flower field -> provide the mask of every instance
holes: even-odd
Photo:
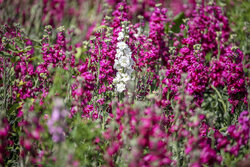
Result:
[[[0,166],[13,167],[89,167],[93,166],[112,167],[163,167],[167,166],[180,167],[250,167],[250,66],[249,62],[250,48],[250,0],[81,0],[0,0],[0,149]]]

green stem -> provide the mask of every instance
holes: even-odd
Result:
[[[220,42],[218,42],[218,51],[217,58],[219,61],[221,51],[220,48]]]
[[[225,115],[227,112],[226,104],[225,104],[221,95],[217,88],[212,85],[211,86],[215,91],[219,97],[219,101],[220,101],[223,107]]]
[[[6,104],[7,98],[7,85],[6,80],[7,76],[6,72],[7,74],[6,69],[6,59],[4,56],[4,64],[3,62],[4,66],[4,71],[3,80],[4,94],[3,108],[5,112],[7,112],[7,108]]]

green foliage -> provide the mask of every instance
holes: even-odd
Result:
[[[74,151],[76,159],[84,166],[101,166],[103,163],[103,159],[102,154],[105,148],[105,143],[97,143],[98,140],[103,141],[102,139],[101,132],[100,124],[98,122],[82,119],[79,114],[74,118],[74,119],[71,125],[72,126],[72,130],[69,135],[69,137],[67,141],[69,147],[71,147],[76,151]]]
[[[250,1],[248,0],[233,0],[235,1],[227,0],[223,0],[225,1],[220,1],[219,5],[220,4],[223,6],[225,6],[227,17],[229,18],[230,26],[232,29],[233,33],[234,33],[237,35],[235,40],[234,38],[234,40],[240,48],[242,51],[243,49],[244,54],[250,54],[250,44],[249,46],[250,41],[249,37],[250,33]]]
[[[180,32],[180,28],[181,24],[185,23],[183,21],[183,20],[185,17],[184,13],[183,12],[181,13],[176,16],[175,17],[173,21],[174,25],[172,26],[171,31],[176,32],[174,33],[179,33]]]

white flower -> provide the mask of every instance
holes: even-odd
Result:
[[[118,59],[122,56],[124,55],[123,51],[119,49],[116,49],[116,58]]]
[[[125,56],[121,56],[118,61],[119,61],[119,64],[122,65],[120,66],[125,68],[129,67],[130,63],[130,58]]]
[[[127,57],[131,58],[132,54],[131,49],[130,51],[130,47],[129,49],[128,47],[124,49],[124,52]]]
[[[128,75],[131,75],[134,70],[133,70],[131,66],[128,67],[126,73],[127,71]]]
[[[123,92],[126,88],[125,89],[125,84],[122,82],[121,82],[116,85],[116,89],[119,93]]]
[[[126,83],[130,80],[130,76],[126,73],[121,73],[121,80]]]
[[[119,83],[120,82],[122,77],[120,73],[118,72],[117,72],[116,76],[113,80],[114,85],[115,83]]]
[[[119,42],[118,41],[117,46],[120,50],[124,50],[124,49],[128,48],[128,45],[124,42]]]
[[[133,77],[131,80],[131,75],[133,71],[132,67],[134,63],[133,59],[132,58],[132,54],[131,50],[127,44],[120,40],[124,39],[124,32],[119,32],[117,40],[119,41],[117,44],[116,54],[115,56],[116,58],[114,64],[114,68],[118,70],[118,71],[115,78],[113,80],[113,85],[114,83],[116,87],[116,91],[120,92],[120,93],[126,90],[126,86],[127,82],[134,79]]]
[[[137,29],[137,32],[138,30],[137,34],[134,34],[135,38],[136,37],[137,39],[142,32],[142,30],[139,26]]]
[[[118,70],[121,70],[122,69],[120,64],[119,60],[115,59],[114,68]]]
[[[122,31],[118,33],[118,37],[117,40],[120,41],[124,39],[124,33]]]

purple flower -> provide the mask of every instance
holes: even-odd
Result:
[[[68,113],[64,108],[63,100],[59,98],[56,98],[54,101],[54,106],[52,112],[51,117],[47,122],[48,127],[49,131],[52,136],[52,140],[57,143],[62,142],[65,140],[66,120],[65,120]]]

